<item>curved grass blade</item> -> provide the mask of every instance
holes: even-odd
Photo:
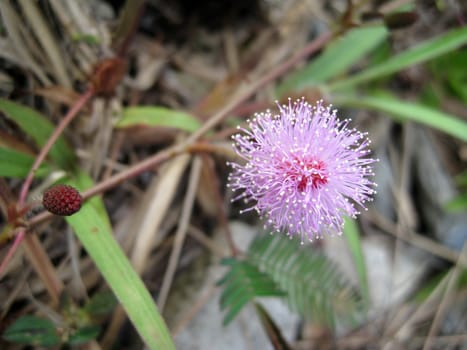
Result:
[[[391,74],[413,65],[427,61],[456,49],[467,43],[467,26],[459,29],[455,29],[448,32],[433,39],[424,42],[393,57],[377,65],[368,68],[346,79],[328,85],[328,89],[332,91],[349,88],[362,83]]]
[[[384,26],[376,26],[374,27],[363,27],[352,30],[329,45],[321,55],[311,61],[307,66],[292,74],[279,86],[277,94],[280,96],[288,90],[299,90],[306,87],[316,85],[345,72],[353,65],[375,48],[387,37],[387,31]]]
[[[446,113],[420,104],[402,101],[386,93],[376,96],[335,96],[333,102],[337,105],[370,109],[384,112],[392,115],[403,121],[411,121],[423,124],[442,131],[463,141],[467,141],[467,123],[459,118]]]
[[[117,298],[127,313],[131,321],[142,338],[151,349],[174,349],[174,345],[164,321],[160,315],[153,299],[140,278],[136,273],[113,236],[107,215],[102,214],[100,206],[100,199],[96,197],[86,202],[77,214],[65,218],[66,219],[103,276]],[[82,181],[75,181],[70,180],[66,183],[79,188]]]

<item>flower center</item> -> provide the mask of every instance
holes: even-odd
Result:
[[[318,161],[314,160],[316,161],[311,161],[304,163],[303,168],[303,172],[299,181],[297,185],[297,189],[301,192],[305,191],[310,183],[312,188],[318,188],[326,184],[328,180],[325,169],[325,165],[322,161]]]
[[[286,178],[296,183],[296,187],[299,192],[305,192],[309,187],[315,189],[327,184],[328,178],[325,165],[323,161],[314,159],[309,159],[301,160],[295,157],[292,162],[288,161],[283,162],[281,167],[285,174]]]

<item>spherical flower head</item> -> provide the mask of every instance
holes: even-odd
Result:
[[[80,193],[74,187],[66,185],[60,184],[48,189],[44,192],[42,202],[44,207],[50,212],[56,215],[65,216],[69,216],[75,213],[81,209],[83,199]]]
[[[324,106],[322,101],[318,101],[315,105],[311,105],[302,98],[293,103],[289,100],[289,105],[278,105],[279,113],[274,115],[269,111],[255,115],[253,119],[247,121],[250,128],[239,128],[241,132],[233,136],[233,146],[237,154],[244,159],[245,164],[229,163],[233,169],[229,177],[229,187],[242,192],[232,200],[243,199],[248,203],[254,202],[246,211],[254,209],[266,220],[266,225],[277,231],[284,231],[288,236],[300,235],[302,244],[305,236],[310,240],[321,238],[326,234],[341,234],[345,216],[355,217],[359,214],[358,207],[365,208],[365,203],[370,200],[376,186],[369,178],[374,175],[370,165],[376,161],[368,157],[370,141],[366,134],[349,127],[349,119],[339,120],[331,106]]]

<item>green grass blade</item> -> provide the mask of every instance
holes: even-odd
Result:
[[[161,126],[174,128],[190,132],[197,130],[201,124],[193,115],[159,106],[140,106],[138,107],[128,107],[123,110],[123,115],[120,120],[116,124],[116,128],[122,128],[138,126],[150,126],[154,127]]]
[[[28,107],[15,103],[5,99],[0,99],[0,109],[5,115],[8,118],[17,124],[20,128],[36,142],[39,147],[43,146],[47,142],[55,127],[45,116]],[[64,169],[70,169],[74,163],[75,156],[71,148],[69,147],[64,138],[60,137],[53,146],[49,153],[51,159]]]
[[[324,52],[302,69],[290,75],[278,88],[278,97],[290,90],[298,90],[321,83],[331,78],[343,73],[382,42],[387,37],[387,30],[382,26],[377,26],[373,27],[363,27],[352,30],[328,46]]]
[[[150,349],[174,349],[174,345],[164,321],[160,315],[150,294],[113,237],[107,218],[102,215],[94,203],[88,200],[77,214],[66,218],[67,222],[71,225],[77,236],[127,313],[131,321]],[[76,182],[68,181],[70,185],[78,186]]]
[[[347,79],[336,82],[328,86],[328,90],[337,90],[351,87],[361,83],[365,82],[391,74],[413,65],[430,60],[447,53],[467,43],[467,26],[459,29],[455,29],[435,38],[422,43],[395,56],[377,65],[370,67],[363,71]]]
[[[389,95],[385,94],[380,96],[335,96],[333,101],[336,105],[363,108],[384,112],[394,116],[401,121],[411,121],[423,124],[442,131],[463,141],[467,141],[467,123],[459,118],[446,113],[420,104],[402,101]]]
[[[344,232],[344,236],[346,240],[353,259],[359,280],[360,291],[363,300],[368,306],[370,301],[369,294],[369,290],[367,274],[366,265],[360,238],[360,233],[356,221],[349,218],[345,218]]]
[[[0,147],[0,176],[22,178],[26,177],[35,159],[30,155],[8,148]],[[41,177],[45,176],[50,173],[51,169],[46,163],[43,163],[36,172],[36,177]]]

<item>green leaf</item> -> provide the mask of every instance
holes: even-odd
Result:
[[[100,327],[96,325],[90,325],[88,326],[82,327],[72,334],[70,336],[68,340],[68,343],[72,345],[77,345],[82,344],[94,339],[99,335],[100,331]]]
[[[4,99],[0,99],[0,109],[5,115],[8,118],[14,122],[41,147],[46,143],[55,128],[55,126],[43,115],[28,107]],[[74,163],[75,157],[72,150],[65,141],[64,138],[60,137],[53,146],[49,153],[51,159],[64,169],[70,169]]]
[[[87,201],[78,213],[65,218],[73,229],[86,250],[91,257],[108,284],[127,313],[131,321],[142,338],[151,349],[174,349],[174,345],[166,326],[158,311],[153,299],[140,278],[135,272],[127,258],[114,238],[107,218],[104,218],[94,203]],[[79,184],[69,180],[69,184],[79,187]]]
[[[169,109],[164,107],[156,106],[140,106],[138,107],[129,107],[124,109],[122,117],[116,124],[116,128],[123,128],[136,126],[169,127],[191,132],[197,130],[201,124],[194,116],[183,112]]]
[[[14,177],[21,178],[26,177],[34,161],[34,158],[28,154],[8,148],[0,147],[0,176],[7,177]],[[43,177],[51,172],[51,167],[44,162],[39,168],[36,173],[36,177]]]
[[[333,102],[337,105],[370,109],[380,111],[394,116],[403,121],[411,121],[421,123],[447,133],[464,141],[467,141],[467,123],[459,118],[446,113],[420,104],[402,101],[387,94],[379,96],[335,96]]]
[[[303,247],[297,240],[291,240],[282,235],[264,235],[254,240],[249,249],[245,261],[230,259],[223,261],[223,264],[229,265],[230,269],[220,282],[224,288],[221,295],[221,308],[228,309],[223,322],[229,323],[247,303],[252,301],[259,296],[285,296],[289,303],[290,307],[301,315],[318,323],[333,327],[337,320],[341,321],[352,320],[361,315],[361,299],[359,295],[333,263],[324,256],[307,247]]]
[[[304,317],[316,323],[330,327],[334,327],[336,322],[352,321],[361,315],[362,308],[361,297],[346,278],[328,258],[307,246],[301,246],[299,241],[279,234],[273,236],[264,235],[255,239],[248,251],[248,261],[257,266],[260,271],[270,276],[283,291],[287,292],[287,298],[290,307]]]
[[[346,240],[352,256],[358,276],[360,289],[364,302],[369,306],[370,300],[367,273],[366,267],[365,260],[361,243],[359,229],[356,221],[349,218],[345,218],[344,232],[344,236]]]
[[[225,259],[222,263],[230,266],[230,269],[217,285],[224,285],[220,300],[221,308],[227,310],[223,320],[224,325],[229,324],[237,315],[245,305],[259,296],[283,296],[284,292],[277,287],[274,281],[267,275],[261,272],[253,265],[246,261],[240,261],[233,259]]]
[[[386,61],[374,66],[368,68],[356,74],[349,78],[333,83],[328,86],[328,90],[336,90],[348,88],[374,79],[389,75],[413,65],[427,61],[456,49],[467,43],[467,27],[463,27],[459,29],[454,29],[433,39],[426,41],[391,58]]]
[[[387,36],[387,30],[382,26],[377,26],[373,27],[363,27],[352,30],[328,46],[324,52],[302,69],[292,74],[279,86],[278,91],[279,96],[290,90],[298,90],[321,83],[329,79],[345,72],[376,47],[384,41]]]
[[[117,301],[114,295],[111,291],[106,291],[102,292],[98,292],[85,304],[84,309],[86,313],[92,316],[97,316],[109,314],[117,305]]]
[[[58,345],[61,342],[53,323],[49,320],[34,316],[29,315],[25,315],[16,320],[2,335],[5,340],[16,343],[27,344],[46,347]]]

